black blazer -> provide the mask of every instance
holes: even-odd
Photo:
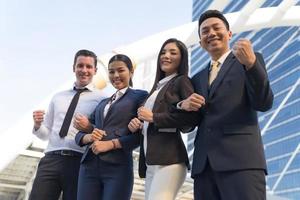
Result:
[[[105,117],[103,116],[103,112],[106,105],[110,100],[110,98],[105,99],[100,102],[91,116],[90,121],[96,128],[106,131],[107,136],[103,137],[104,141],[113,139],[118,138],[122,146],[122,149],[113,150],[103,153],[98,154],[99,158],[107,162],[124,164],[128,163],[132,163],[132,150],[139,146],[140,139],[140,135],[131,133],[128,128],[128,125],[131,119],[137,116],[137,110],[144,101],[148,94],[146,91],[140,90],[135,90],[128,88],[125,94],[121,97],[115,102],[111,105]],[[82,138],[87,133],[80,132],[76,135],[75,140],[78,145],[83,146],[81,142]],[[90,143],[84,153],[81,162],[84,162],[88,156],[86,155],[93,153],[89,147]]]
[[[262,140],[258,123],[257,115],[257,111],[267,111],[272,107],[273,101],[273,94],[268,79],[264,61],[261,54],[256,53],[256,60],[254,66],[250,70],[246,71],[244,66],[238,61],[231,52],[224,62],[217,77],[209,88],[208,84],[209,66],[195,75],[192,80],[195,92],[205,97],[206,101],[206,105],[198,111],[198,117],[193,113],[186,117],[187,120],[181,120],[177,119],[178,123],[182,125],[192,124],[198,126],[197,134],[194,143],[194,150],[192,170],[192,178],[202,172],[208,159],[212,168],[216,171],[227,171],[249,169],[261,169],[267,171]],[[159,126],[168,126],[169,124],[162,120]]]
[[[171,118],[180,118],[182,112],[176,112],[176,103],[186,98],[191,95],[194,91],[190,80],[187,76],[179,75],[170,80],[159,92],[155,101],[153,109],[153,118],[154,122],[149,124],[147,131],[147,147],[146,158],[145,156],[143,144],[143,138],[141,138],[141,143],[139,165],[139,173],[140,177],[144,178],[146,171],[146,163],[149,165],[168,165],[178,163],[186,163],[189,169],[189,162],[187,152],[180,133],[180,129],[183,126],[178,126]],[[172,124],[168,127],[161,128],[155,125],[161,120],[166,120]]]

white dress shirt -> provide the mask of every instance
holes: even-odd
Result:
[[[60,130],[65,117],[66,113],[71,101],[76,93],[76,92],[73,88],[65,91],[60,92],[54,95],[49,105],[49,107],[45,115],[44,120],[40,128],[36,130],[33,130],[33,134],[39,138],[43,140],[49,140],[47,148],[46,148],[44,153],[57,150],[71,150],[79,152],[84,152],[84,147],[79,147],[75,142],[75,136],[79,131],[73,127],[73,123],[74,117],[77,112],[90,118],[90,114],[95,110],[95,108],[98,104],[106,95],[99,90],[95,88],[94,84],[88,84],[85,88],[89,89],[88,90],[80,94],[80,97],[74,113],[73,119],[69,128],[68,135],[62,139],[59,135]]]

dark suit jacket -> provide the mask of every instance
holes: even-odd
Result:
[[[105,118],[104,119],[103,113],[105,105],[110,101],[110,98],[105,99],[100,102],[91,116],[90,121],[97,128],[106,131],[107,136],[102,139],[104,141],[113,139],[118,138],[122,146],[122,149],[113,150],[103,153],[98,154],[99,158],[107,162],[124,164],[128,163],[132,163],[132,150],[138,147],[140,142],[140,135],[131,133],[128,128],[128,125],[131,119],[137,116],[137,110],[144,101],[148,94],[146,91],[140,90],[135,90],[128,88],[125,94],[110,106]],[[82,138],[87,133],[79,132],[75,138],[77,145],[84,146],[81,142]],[[88,146],[83,156],[81,162],[84,162],[88,154],[94,154]]]
[[[209,66],[195,75],[192,80],[195,92],[205,97],[206,101],[206,105],[198,111],[199,116],[197,117],[192,113],[183,120],[177,119],[178,123],[182,125],[193,124],[198,126],[197,134],[194,143],[195,147],[193,156],[192,177],[202,172],[208,159],[213,170],[218,171],[227,171],[249,169],[261,169],[266,171],[266,164],[261,136],[256,111],[266,111],[272,107],[273,99],[273,94],[268,79],[264,61],[260,53],[256,53],[256,61],[254,65],[250,70],[246,71],[244,66],[238,61],[231,52],[222,65],[217,77],[210,87],[208,87]],[[166,121],[162,121],[158,126],[167,126]]]
[[[217,77],[209,89],[208,86],[208,67],[194,76],[192,80],[196,92],[204,96],[206,100],[206,106],[200,111],[203,119],[199,124],[197,134],[195,140],[195,145],[193,161],[192,176],[201,173],[205,166],[207,158],[212,168],[217,171],[222,171],[246,169],[262,169],[266,171],[266,164],[261,136],[256,111],[266,111],[272,107],[273,99],[273,94],[268,79],[264,61],[261,54],[256,53],[256,61],[254,65],[250,70],[246,71],[244,67],[235,57],[231,52],[223,64]]]
[[[180,130],[181,126],[179,126],[172,120],[179,118],[182,112],[174,112],[176,109],[176,103],[190,96],[193,92],[193,88],[189,78],[181,75],[182,76],[177,76],[170,80],[159,92],[155,101],[153,109],[154,118],[154,122],[149,124],[147,131],[147,146],[146,159],[143,146],[143,139],[142,137],[141,144],[139,166],[139,173],[140,177],[145,177],[146,167],[146,163],[149,165],[168,165],[176,163],[185,163],[189,168],[189,162],[187,152],[181,137]],[[155,125],[162,120],[167,121],[172,124],[168,127],[160,128]]]

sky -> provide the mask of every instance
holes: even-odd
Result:
[[[33,111],[47,97],[63,84],[73,78],[72,65],[74,54],[80,49],[88,49],[93,51],[98,55],[106,53],[117,47],[126,45],[156,33],[190,22],[192,13],[192,0],[153,0],[149,1],[137,0],[111,0],[107,1],[95,0],[80,1],[76,0],[53,0],[49,1],[43,0],[0,0],[0,89],[1,93],[0,102],[0,134],[18,122],[24,114]]]

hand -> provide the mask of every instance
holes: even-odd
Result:
[[[103,130],[99,130],[101,129],[94,128],[94,130],[93,130],[91,135],[93,136],[91,136],[93,141],[102,140],[103,137],[107,135],[105,131]]]
[[[240,39],[236,42],[235,42],[232,49],[233,49],[232,51],[235,56],[241,64],[245,65],[247,70],[253,67],[254,64],[256,60],[256,56],[253,50],[253,49],[252,45],[250,41],[246,39]]]
[[[90,148],[92,149],[93,153],[97,155],[97,154],[109,151],[113,149],[114,147],[114,145],[112,141],[110,140],[108,141],[97,141],[93,142],[93,143]]]
[[[187,98],[188,99],[183,100],[180,107],[184,110],[187,111],[198,111],[201,107],[205,105],[205,98],[202,96],[196,93],[194,93]]]
[[[74,123],[73,121],[73,126],[77,129],[84,132],[89,133],[93,130],[93,127],[89,121],[87,117],[79,113],[78,112],[75,116]]]
[[[139,108],[137,114],[138,112],[138,119],[143,121],[152,122],[153,122],[153,112],[149,109],[142,106],[142,107]]]
[[[129,130],[133,133],[137,132],[138,130],[142,128],[143,124],[138,118],[133,118],[128,125]]]
[[[33,113],[34,129],[36,130],[40,128],[41,124],[44,120],[45,111],[43,110],[37,110],[33,112]]]
[[[88,134],[84,135],[83,139],[82,140],[83,143],[86,144],[91,143],[95,141],[102,140],[103,137],[107,135],[105,131],[95,128],[91,134]]]

